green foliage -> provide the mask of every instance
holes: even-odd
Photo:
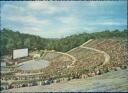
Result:
[[[11,54],[11,53],[13,49],[22,48],[29,48],[30,51],[32,51],[36,49],[38,50],[42,50],[47,49],[54,50],[58,51],[65,52],[71,49],[80,45],[90,39],[101,38],[111,38],[115,37],[126,38],[127,36],[128,30],[121,31],[117,30],[111,31],[107,30],[102,32],[86,33],[77,34],[69,36],[64,38],[58,39],[48,39],[42,38],[38,36],[26,34],[21,33],[12,31],[13,30],[5,29],[5,28],[1,30],[1,51],[2,49],[1,53],[4,54]]]

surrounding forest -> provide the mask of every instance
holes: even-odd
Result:
[[[5,28],[1,30],[1,43],[0,41],[1,45],[1,48],[2,52],[1,50],[2,55],[5,54],[11,54],[12,50],[14,49],[25,48],[29,48],[30,51],[32,51],[36,49],[39,50],[46,49],[50,50],[54,50],[58,51],[65,52],[71,49],[80,45],[90,39],[101,38],[127,38],[128,30],[126,30],[126,29],[122,31],[116,30],[112,31],[106,30],[101,32],[87,33],[85,32],[80,34],[76,34],[59,39],[53,39],[43,38],[39,36],[32,35],[26,34],[21,33],[17,31],[18,32],[13,31],[9,29],[8,29]]]

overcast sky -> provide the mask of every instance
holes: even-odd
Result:
[[[52,1],[47,2],[43,1],[5,1],[1,2],[1,24],[2,28],[7,28],[24,33],[27,33],[42,36],[40,37],[51,38],[58,38],[67,36],[72,34],[84,32],[88,32],[101,31],[107,29],[118,29],[122,30],[127,28],[127,6],[126,1],[75,1],[62,1],[58,2],[56,1],[52,2]]]

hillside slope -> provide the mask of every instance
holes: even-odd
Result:
[[[106,52],[110,57],[110,62],[107,64],[105,65],[110,68],[113,67],[120,67],[128,65],[127,55],[128,56],[127,50],[127,46],[126,48],[127,44],[127,40],[125,39],[120,38],[110,39],[105,39],[101,38],[103,39],[98,39],[94,40],[91,42],[83,46],[93,48]]]
[[[128,91],[128,69],[126,69],[128,65],[127,56],[128,56],[127,49],[126,44],[127,46],[127,42],[125,39],[121,38],[113,38],[107,39],[104,38],[100,39],[95,39],[91,40],[91,42],[86,43],[67,52],[66,53],[54,51],[50,52],[43,56],[43,58],[48,60],[52,62],[51,63],[47,68],[40,70],[40,75],[34,75],[33,73],[33,77],[34,81],[31,83],[39,81],[35,81],[35,77],[39,78],[41,83],[46,81],[47,80],[53,80],[53,82],[49,84],[52,84],[50,85],[45,84],[47,85],[42,84],[41,86],[36,85],[36,87],[31,86],[23,88],[22,87],[14,89],[10,89],[9,91],[21,91],[25,92],[29,91],[38,91],[36,92],[43,91],[92,91]],[[71,64],[74,63],[72,68],[68,68],[67,66]],[[106,56],[104,55],[108,55],[110,58],[106,62]],[[26,81],[25,82],[21,82],[24,84],[30,85]],[[14,85],[20,84],[18,80]],[[34,88],[37,90],[30,90],[30,88]],[[76,61],[74,61],[72,57],[74,57]],[[29,81],[29,77],[27,75],[28,80],[27,81]],[[126,70],[121,70],[121,69],[125,69]],[[58,82],[55,81],[59,80],[58,81]]]

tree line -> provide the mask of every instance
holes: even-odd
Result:
[[[1,37],[0,43],[1,47],[0,46],[1,50],[1,53],[2,55],[7,54],[11,54],[13,49],[28,48],[29,48],[30,51],[32,51],[36,49],[39,50],[45,50],[43,49],[54,50],[64,52],[65,52],[71,49],[80,45],[90,39],[103,38],[112,38],[116,37],[123,38],[127,38],[128,30],[126,30],[126,29],[122,31],[117,30],[109,31],[111,30],[106,30],[101,32],[87,33],[86,32],[79,34],[75,34],[70,36],[64,37],[66,38],[57,39],[47,38],[43,38],[39,36],[27,34],[21,33],[17,31],[16,33],[15,31],[5,28],[4,27],[1,31],[0,35]]]

